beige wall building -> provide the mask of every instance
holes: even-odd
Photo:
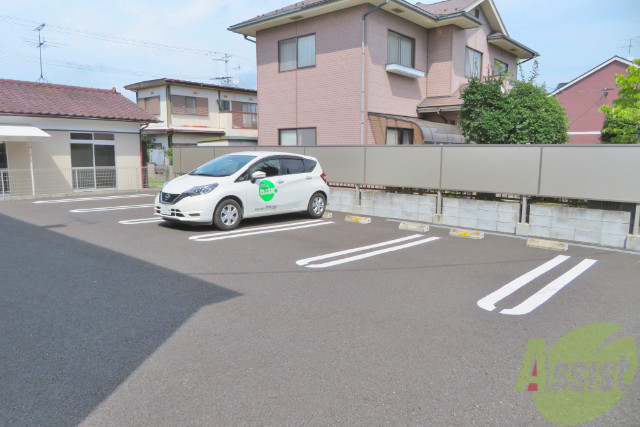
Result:
[[[138,105],[157,118],[158,122],[151,124],[142,131],[147,134],[152,148],[149,161],[161,165],[167,163],[163,156],[163,150],[175,146],[218,145],[245,145],[256,146],[258,138],[258,128],[257,91],[255,90],[170,79],[158,79],[128,85],[124,88],[135,92]]]
[[[115,189],[125,190],[142,188],[143,180],[141,157],[140,124],[156,120],[116,91],[9,80],[0,80],[0,197],[57,194],[65,194],[80,191]]]

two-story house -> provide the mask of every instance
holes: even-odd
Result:
[[[214,145],[257,145],[258,127],[257,94],[256,90],[163,78],[159,79],[134,83],[124,87],[135,92],[138,105],[157,118],[160,122],[151,124],[143,130],[150,138],[151,147],[150,162],[162,165],[164,161],[163,150],[175,146],[194,146],[199,144]]]
[[[550,95],[556,97],[565,107],[569,121],[569,140],[568,144],[599,144],[606,115],[598,110],[604,105],[612,105],[612,101],[618,98],[620,88],[616,86],[616,74],[622,74],[627,75],[626,70],[634,62],[615,56],[569,82],[560,84]]]
[[[516,72],[517,61],[536,57],[537,53],[510,37],[492,0],[452,0],[431,4],[412,4],[403,0],[368,1],[364,0],[306,0],[232,26],[228,30],[256,39],[258,99],[261,108],[260,145],[329,145],[441,143],[464,141],[457,125],[461,104],[460,91],[470,77],[482,77],[493,73]]]

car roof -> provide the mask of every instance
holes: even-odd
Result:
[[[305,158],[314,159],[314,157],[296,153],[285,152],[269,151],[244,151],[240,152],[229,153],[228,155],[249,155],[257,157],[255,158],[260,158],[272,156],[279,156],[277,155],[286,156],[293,156]]]

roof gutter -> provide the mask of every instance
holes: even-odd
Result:
[[[381,8],[387,4],[390,0],[385,0],[385,1],[372,9],[366,12],[362,16],[362,26],[361,49],[361,116],[360,145],[364,145],[365,119],[365,53],[366,17],[373,12]]]

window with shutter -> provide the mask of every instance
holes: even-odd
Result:
[[[185,96],[173,95],[171,97],[171,112],[174,114],[186,114],[185,101]]]
[[[196,110],[197,115],[203,116],[207,116],[209,115],[208,104],[208,99],[203,97],[202,98],[198,97],[200,98],[196,98],[196,106],[197,112]]]

